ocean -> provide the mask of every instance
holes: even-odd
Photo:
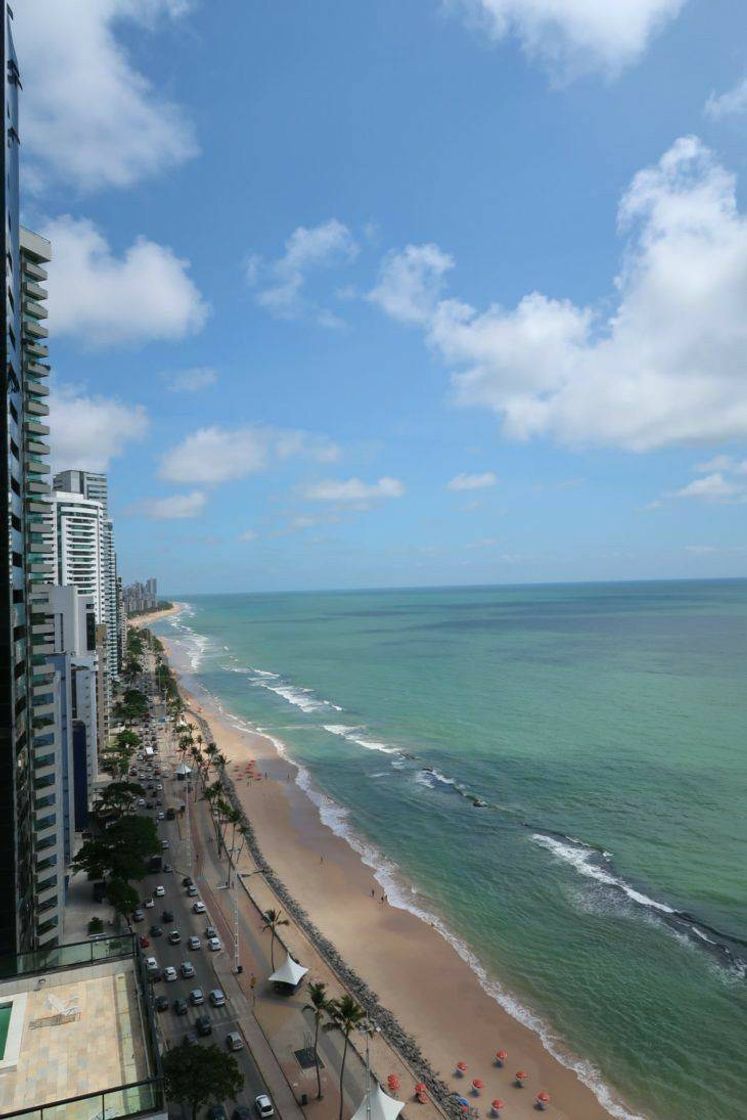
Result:
[[[349,837],[374,867],[391,900],[436,920],[497,1000],[540,1034],[547,1048],[576,1070],[614,1115],[659,1120],[745,1120],[747,1110],[747,580],[191,596],[184,614],[155,624],[155,631],[177,643],[191,686],[205,689],[234,717],[260,728],[287,747],[328,824]]]

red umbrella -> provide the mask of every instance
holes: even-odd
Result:
[[[492,1109],[497,1113],[498,1112],[505,1107],[505,1102],[500,1099],[494,1099],[491,1104]]]
[[[416,1093],[421,1093],[426,1091],[427,1088],[424,1082],[420,1082],[416,1084],[415,1089]]]
[[[546,1091],[540,1091],[536,1097],[537,1102],[541,1104],[546,1104],[550,1102],[550,1094]]]
[[[476,1078],[472,1081],[472,1085],[475,1090],[480,1090],[484,1088],[484,1082],[480,1078]]]
[[[496,1052],[496,1060],[501,1063],[505,1062],[508,1056],[508,1052],[504,1049],[502,1049]]]
[[[458,1061],[456,1065],[456,1069],[461,1073],[467,1072],[468,1067],[466,1063],[462,1061]]]
[[[522,1082],[527,1079],[528,1075],[525,1071],[521,1070],[516,1072],[515,1076],[516,1082]]]

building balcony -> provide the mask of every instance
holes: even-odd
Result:
[[[38,281],[45,282],[49,278],[46,269],[36,262],[24,256],[22,263],[22,276],[31,278],[32,281]]]
[[[49,394],[49,387],[43,382],[32,377],[26,377],[26,391],[31,396],[45,396]]]
[[[26,416],[23,423],[24,430],[28,433],[37,436],[48,436],[50,433],[50,427],[41,423],[37,419],[32,419]]]
[[[46,301],[48,298],[48,291],[39,284],[34,278],[24,275],[22,281],[22,292],[24,297],[36,301]]]
[[[29,341],[24,346],[24,350],[26,354],[34,357],[43,359],[48,357],[48,348],[42,343],[34,341]]]
[[[24,318],[22,324],[22,331],[24,338],[29,338],[36,340],[48,337],[48,332],[47,328],[42,326],[36,319],[28,318]]]
[[[22,309],[24,314],[34,319],[48,318],[48,312],[44,304],[33,299],[24,298],[22,301]],[[24,296],[28,293],[24,290]],[[46,292],[43,297],[46,298]]]
[[[33,478],[27,479],[27,489],[31,494],[38,495],[51,494],[51,486],[47,483]]]
[[[26,403],[26,411],[32,415],[49,415],[49,408],[47,404],[41,400],[35,399],[29,399]]]

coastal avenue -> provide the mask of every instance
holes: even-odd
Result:
[[[159,836],[169,844],[162,858],[174,871],[149,874],[142,883],[142,902],[152,898],[154,906],[143,910],[144,919],[133,926],[138,935],[147,937],[150,944],[142,950],[144,957],[155,956],[161,971],[170,966],[178,972],[176,981],[160,980],[152,986],[153,998],[166,997],[170,1007],[156,1015],[163,1050],[172,1047],[187,1035],[199,1044],[195,1023],[200,1015],[209,1016],[213,1032],[204,1041],[225,1047],[227,1033],[238,1030],[246,1045],[234,1053],[246,1082],[237,1102],[222,1101],[229,1117],[237,1104],[251,1107],[258,1093],[268,1093],[281,1120],[299,1120],[303,1115],[298,1103],[304,1094],[319,1120],[338,1116],[339,1096],[337,1088],[343,1043],[338,1033],[321,1033],[318,1049],[323,1066],[324,1100],[316,1101],[316,1070],[302,1070],[294,1051],[311,1046],[313,1035],[312,1017],[302,1015],[303,993],[294,1001],[267,995],[265,979],[271,970],[268,939],[241,913],[242,985],[233,970],[234,928],[232,899],[220,898],[220,882],[225,882],[226,868],[216,859],[215,844],[204,802],[191,790],[188,815],[178,813],[188,795],[188,784],[175,777],[179,760],[168,724],[159,722],[165,713],[155,692],[154,661],[151,652],[146,653],[142,686],[151,701],[156,737],[156,753],[151,763],[162,771],[151,778],[147,759],[138,762],[139,779],[147,786],[161,782],[164,791],[146,790],[151,803],[159,796],[164,805],[139,808],[145,814],[177,809],[175,821],[157,821]],[[366,1071],[351,1048],[346,1066],[345,1091],[347,1111],[354,1111],[366,1091]],[[261,1027],[249,996],[248,979],[253,974],[257,976],[256,1009],[263,1008]],[[216,929],[222,946],[219,952],[210,952],[204,932],[209,925]],[[209,1001],[209,992],[217,988],[224,992],[227,1003],[215,1008]],[[205,1003],[195,1007],[189,1003],[189,993],[199,986],[205,995]],[[189,875],[200,893],[190,898],[181,881]],[[181,964],[187,960],[194,966],[195,975],[185,979],[181,974]],[[176,1015],[174,1001],[186,1000],[187,1014]],[[181,936],[180,944],[170,945],[168,934],[177,929]],[[201,949],[189,950],[190,936],[200,937]],[[193,907],[198,899],[205,904],[205,913],[195,915]],[[151,925],[161,926],[162,936],[151,937]],[[165,889],[163,897],[153,897],[157,886]],[[173,921],[163,921],[163,911],[173,913]],[[432,1105],[421,1111],[431,1114]]]

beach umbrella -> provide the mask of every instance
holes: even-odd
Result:
[[[496,1052],[496,1063],[502,1066],[505,1062],[508,1057],[508,1053],[504,1048]]]
[[[500,1112],[505,1106],[505,1102],[500,1099],[496,1099],[491,1102],[491,1107],[495,1115],[498,1116]]]
[[[476,1095],[480,1093],[478,1092],[484,1088],[484,1082],[479,1078],[475,1078],[472,1082],[472,1087],[475,1094]]]
[[[463,1076],[465,1072],[466,1072],[468,1068],[467,1064],[463,1061],[459,1061],[456,1065],[456,1070],[458,1075]]]
[[[536,1097],[536,1101],[540,1109],[544,1109],[549,1102],[551,1098],[549,1093],[545,1091],[540,1091]]]
[[[528,1075],[524,1070],[518,1070],[515,1075],[515,1080],[516,1084],[520,1087],[522,1086],[524,1081],[527,1079]]]

